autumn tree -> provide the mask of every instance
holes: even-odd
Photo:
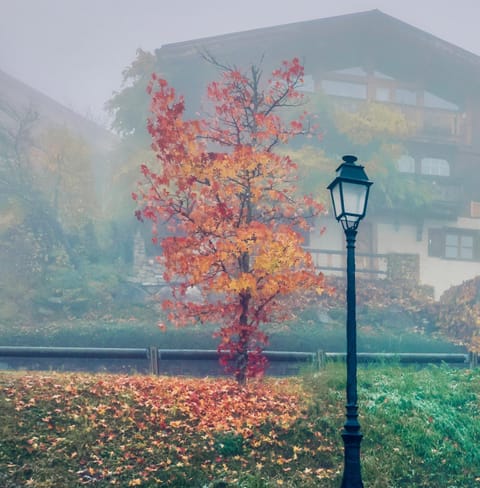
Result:
[[[98,262],[100,247],[96,238],[97,233],[92,221],[99,216],[92,167],[92,151],[86,142],[64,126],[55,126],[38,114],[33,106],[13,106],[10,102],[0,98],[0,270],[0,320],[37,320],[40,316],[59,309],[55,301],[60,295],[63,303],[67,303],[67,289],[90,292],[95,287],[91,264]]]
[[[216,334],[220,341],[218,348],[222,362],[240,383],[264,370],[266,362],[262,352],[268,338],[263,326],[270,321],[287,319],[292,305],[284,299],[314,290],[320,294],[324,289],[323,275],[315,273],[311,257],[302,247],[301,229],[310,229],[309,220],[323,210],[323,206],[310,197],[297,195],[295,184],[297,165],[286,155],[278,155],[276,148],[296,136],[312,131],[305,114],[286,123],[279,115],[282,109],[302,104],[302,96],[296,89],[302,81],[303,68],[297,59],[283,62],[265,82],[259,66],[252,66],[245,72],[230,66],[217,65],[221,70],[221,78],[207,86],[207,116],[201,119],[184,120],[185,102],[165,80],[154,76],[149,88],[152,115],[148,127],[157,160],[155,165],[142,165],[144,180],[134,197],[139,203],[138,218],[152,220],[155,233],[165,221],[173,235],[159,240],[164,254],[159,258],[165,269],[165,279],[174,285],[172,300],[165,300],[163,305],[171,321],[180,326],[197,320],[220,324]],[[193,301],[187,293],[195,287],[201,296]]]
[[[40,187],[64,229],[70,232],[79,230],[87,225],[98,213],[98,204],[96,196],[94,178],[92,168],[92,151],[86,142],[71,132],[68,128],[60,126],[50,126],[39,136],[35,151],[35,159],[42,170]]]
[[[38,182],[42,172],[41,164],[36,160],[34,153],[38,148],[34,133],[37,127],[39,117],[33,107],[28,107],[22,110],[17,110],[4,100],[0,100],[0,112],[2,116],[2,122],[0,126],[0,204],[7,215],[15,215],[14,228],[23,225],[30,230],[35,239],[41,240],[45,253],[59,242],[65,243],[65,236],[46,195],[42,191]]]
[[[44,256],[41,260],[46,264],[53,253],[54,248],[62,247],[72,261],[76,260],[73,242],[69,238],[69,234],[78,234],[79,229],[86,226],[95,215],[98,207],[92,169],[92,155],[88,144],[65,127],[46,124],[31,105],[25,108],[15,108],[5,100],[0,100],[0,185],[1,195],[0,202],[6,214],[16,214],[15,227],[24,224],[42,243]]]
[[[400,208],[413,214],[417,214],[426,207],[431,200],[431,190],[425,182],[411,174],[400,173],[398,169],[398,159],[409,151],[405,146],[405,139],[415,131],[415,126],[413,122],[408,120],[398,107],[393,107],[383,103],[372,101],[361,103],[356,113],[338,109],[334,110],[334,123],[337,131],[348,138],[349,143],[358,147],[358,154],[364,160],[368,161],[371,175],[375,178],[377,189],[371,203],[374,209],[395,209]]]
[[[327,185],[331,178],[331,169],[340,158],[338,152],[339,148],[350,149],[362,160],[368,162],[369,174],[376,184],[376,190],[369,203],[372,212],[383,212],[388,209],[399,210],[415,215],[426,208],[433,198],[432,189],[427,181],[417,178],[415,174],[400,173],[398,169],[398,159],[408,152],[404,142],[416,128],[397,107],[383,103],[371,101],[359,103],[356,111],[347,110],[335,100],[322,93],[315,93],[308,96],[308,110],[321,118],[323,134],[321,147],[313,141],[295,147],[289,154],[302,163],[300,167],[302,187],[316,193]]]

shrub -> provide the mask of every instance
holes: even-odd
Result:
[[[452,338],[456,343],[464,345],[470,350],[476,352],[480,352],[480,276],[473,279],[465,281],[460,285],[452,287],[443,293],[440,298],[438,318],[438,326],[446,336]]]

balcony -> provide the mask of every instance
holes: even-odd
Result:
[[[413,137],[419,140],[460,145],[471,145],[471,123],[467,114],[463,113],[445,110],[401,105],[397,105],[408,121],[411,122],[414,128]]]
[[[419,176],[424,182],[429,184],[431,202],[426,210],[428,215],[435,218],[457,218],[461,213],[465,203],[463,185],[459,180],[446,177]]]
[[[330,275],[344,276],[346,269],[346,252],[343,250],[336,250],[318,249],[308,247],[304,248],[311,254],[315,268]],[[387,268],[388,254],[365,253],[356,251],[356,271],[358,275],[367,278],[385,278],[387,274]]]

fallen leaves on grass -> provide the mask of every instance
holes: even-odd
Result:
[[[71,479],[58,486],[89,484],[128,486],[146,486],[157,483],[167,486],[196,486],[219,478],[233,483],[245,472],[256,473],[260,468],[263,475],[280,480],[294,469],[302,479],[318,477],[320,471],[311,469],[311,459],[332,449],[330,445],[309,423],[306,414],[308,395],[290,380],[270,380],[243,387],[229,379],[193,379],[189,378],[74,374],[32,374],[0,373],[0,405],[6,414],[13,413],[10,423],[18,435],[9,443],[8,452],[1,453],[0,460],[9,457],[9,472],[18,480],[47,478],[52,460],[66,466]],[[328,460],[321,473],[335,472]],[[292,443],[292,431],[296,437]]]

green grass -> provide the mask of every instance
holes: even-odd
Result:
[[[345,370],[342,364],[330,364],[321,372],[307,371],[297,378],[252,383],[244,391],[227,379],[197,379],[79,374],[0,372],[0,485],[5,488],[32,486],[36,488],[73,488],[90,484],[97,487],[117,486],[230,487],[257,488],[286,487],[291,488],[338,487],[341,480],[343,449],[340,433],[344,422]],[[480,370],[458,370],[445,367],[430,367],[418,370],[391,365],[382,365],[359,369],[359,395],[360,421],[364,435],[361,453],[364,485],[370,488],[472,488],[480,485],[480,422]]]

